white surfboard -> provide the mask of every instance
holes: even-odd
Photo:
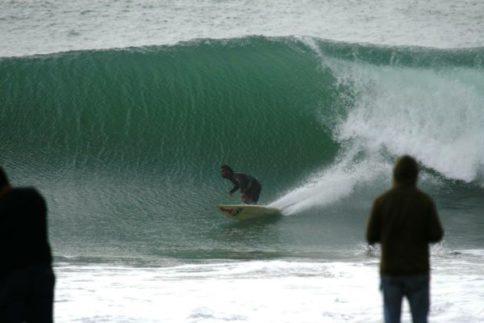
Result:
[[[235,220],[244,220],[265,217],[272,216],[276,216],[281,214],[279,209],[265,206],[261,205],[237,204],[233,205],[222,205],[217,205],[217,209],[224,215],[229,218]]]

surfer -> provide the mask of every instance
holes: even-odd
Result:
[[[259,198],[261,190],[261,184],[257,179],[252,176],[242,173],[233,172],[235,171],[229,166],[225,164],[221,166],[221,176],[226,179],[230,180],[234,185],[229,193],[232,194],[236,191],[240,189],[241,199],[242,202],[248,204],[256,204]]]

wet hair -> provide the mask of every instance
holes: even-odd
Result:
[[[393,171],[393,178],[396,183],[411,184],[415,185],[417,181],[419,170],[418,164],[414,158],[408,155],[402,155],[396,162]]]
[[[226,170],[232,173],[234,172],[232,168],[229,166],[225,164],[224,163],[221,167],[221,169]]]
[[[10,184],[7,176],[5,171],[1,166],[0,169],[0,187],[5,187],[3,186],[8,185]]]

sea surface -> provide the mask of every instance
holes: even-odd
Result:
[[[396,157],[411,153],[422,166],[419,186],[434,198],[446,233],[443,242],[432,246],[432,287],[431,322],[482,323],[484,314],[484,2],[479,0],[325,1],[122,0],[118,1],[0,0],[0,162],[16,185],[34,185],[46,196],[49,209],[49,230],[57,279],[55,307],[56,322],[167,322],[171,323],[260,322],[382,322],[382,303],[378,285],[378,250],[368,249],[363,238],[372,199],[391,186],[391,170]],[[228,195],[231,185],[219,176],[219,166],[224,163],[258,178],[263,186],[260,202],[283,210],[280,218],[237,223],[223,217],[214,207],[220,203],[239,203],[238,194]],[[402,322],[411,322],[406,303]]]

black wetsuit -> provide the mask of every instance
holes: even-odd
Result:
[[[241,190],[239,191],[247,197],[242,201],[248,204],[257,203],[261,190],[261,185],[259,181],[255,178],[249,175],[241,173],[233,173],[233,176],[230,178],[228,178],[234,185],[230,192],[230,195],[239,189]]]

